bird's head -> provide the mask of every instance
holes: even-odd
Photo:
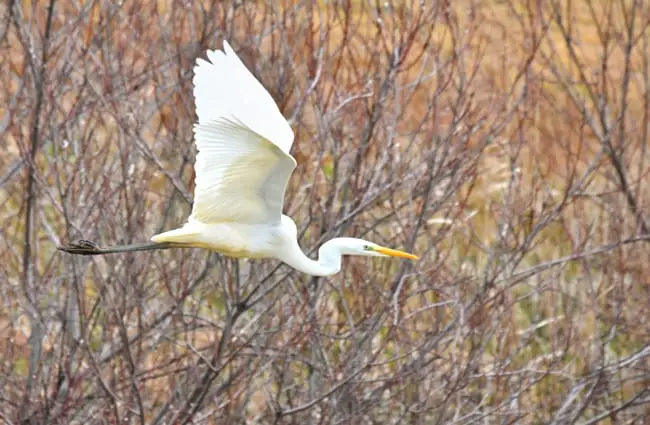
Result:
[[[341,254],[346,255],[374,256],[385,257],[395,257],[416,260],[419,258],[412,254],[406,252],[385,247],[372,242],[361,239],[353,238],[337,238],[336,241]]]

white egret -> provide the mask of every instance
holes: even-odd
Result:
[[[195,166],[196,182],[193,208],[187,223],[180,228],[156,235],[147,243],[100,248],[86,240],[58,248],[64,251],[78,254],[91,255],[181,247],[198,247],[210,249],[232,257],[276,258],[302,272],[317,276],[331,275],[340,271],[342,255],[385,256],[418,259],[415,255],[384,247],[365,240],[345,237],[329,240],[320,247],[318,261],[314,261],[304,254],[297,241],[297,229],[293,220],[282,213],[284,193],[290,176],[297,163],[289,153],[294,137],[291,127],[282,115],[272,97],[237,56],[228,43],[224,41],[223,50],[207,51],[208,61],[198,59],[194,68],[194,92],[198,122],[194,127],[195,141],[198,152]]]

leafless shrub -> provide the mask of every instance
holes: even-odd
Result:
[[[49,1],[0,4],[0,135],[5,153],[0,158],[1,234],[0,419],[7,423],[369,423],[642,423],[648,398],[647,288],[648,236],[647,146],[650,104],[650,6],[644,2],[402,1],[266,2],[90,1],[81,3]],[[301,246],[313,251],[331,236],[346,234],[411,249],[422,256],[417,265],[349,258],[340,274],[330,279],[308,278],[272,261],[233,260],[198,249],[85,258],[66,256],[56,251],[59,242],[83,237],[106,245],[142,241],[185,220],[192,202],[194,105],[191,93],[192,64],[207,48],[217,48],[227,38],[275,98],[297,134],[293,152],[299,164],[290,182],[285,209],[298,223]]]

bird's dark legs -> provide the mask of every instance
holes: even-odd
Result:
[[[58,250],[73,254],[82,255],[99,255],[124,252],[143,251],[172,248],[176,246],[168,243],[146,242],[127,245],[114,246],[103,248],[98,247],[95,243],[85,240],[80,240],[75,243],[59,246]]]

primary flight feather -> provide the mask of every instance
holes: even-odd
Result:
[[[195,167],[196,180],[193,209],[187,223],[183,227],[153,236],[151,243],[99,248],[86,240],[60,248],[68,252],[88,255],[178,247],[203,247],[234,257],[277,258],[300,271],[313,275],[326,276],[340,271],[342,255],[392,256],[415,259],[414,255],[380,246],[371,242],[354,238],[335,238],[320,246],[318,262],[308,258],[298,245],[296,225],[290,217],[282,214],[283,200],[288,181],[297,163],[290,153],[294,137],[292,129],[279,110],[272,97],[237,56],[228,43],[224,41],[222,50],[207,51],[208,61],[199,58],[194,69],[194,93],[198,122],[193,126],[197,151]]]

